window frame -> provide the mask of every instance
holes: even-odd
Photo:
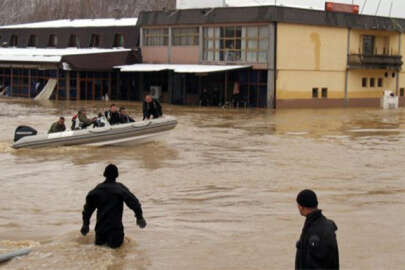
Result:
[[[173,30],[171,31],[172,35],[172,45],[173,47],[186,46],[199,46],[199,39],[200,31],[199,27],[176,27],[171,29]],[[193,32],[192,31],[188,32],[183,30],[197,30]],[[188,42],[190,38],[193,41],[190,43]],[[181,42],[185,40],[186,42]],[[178,41],[180,42],[175,42]]]
[[[89,44],[89,48],[99,48],[101,43],[101,38],[100,34],[97,34],[93,33],[92,35],[91,33]],[[94,44],[95,43],[97,44]]]
[[[314,87],[313,89],[312,87],[312,97],[313,99],[318,98],[319,98],[319,88],[318,87]]]
[[[144,28],[143,31],[143,42],[142,46],[147,47],[151,47],[168,46],[169,44],[169,28],[165,27],[161,28]]]
[[[47,47],[52,48],[56,48],[58,44],[58,40],[57,35],[53,34],[50,34],[48,38],[48,42]]]
[[[37,47],[37,36],[35,34],[31,34],[29,37],[27,47]]]
[[[218,26],[211,26],[203,27],[203,61],[214,62],[241,62],[263,64],[268,63],[269,39],[270,32],[268,30],[268,25],[257,24],[253,25],[231,25],[226,26],[222,25]],[[254,53],[255,57],[253,61],[249,59],[249,53]],[[252,28],[254,28],[255,34],[252,36],[249,35]],[[233,32],[233,35],[227,35],[227,32]],[[227,44],[233,44],[233,47],[229,48]],[[261,59],[264,54],[265,60]],[[238,36],[237,32],[240,32],[240,36]],[[212,59],[208,56],[212,55]],[[256,44],[253,46],[249,44]]]
[[[114,35],[114,39],[113,48],[124,48],[125,46],[125,35],[121,33],[115,33]]]
[[[71,48],[80,48],[80,41],[77,35],[75,34],[71,34],[69,37],[68,43],[68,47]]]

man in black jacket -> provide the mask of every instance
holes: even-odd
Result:
[[[318,202],[316,194],[311,190],[302,190],[297,197],[298,208],[301,215],[307,217],[299,240],[296,245],[297,249],[295,267],[296,270],[319,269],[339,269],[339,262],[338,247],[335,233],[337,229],[337,227],[333,221],[326,218],[318,208]]]
[[[124,228],[122,223],[123,205],[124,201],[128,207],[134,211],[137,221],[137,225],[141,228],[146,228],[146,221],[144,220],[141,205],[137,198],[129,191],[127,187],[120,183],[115,182],[118,175],[118,169],[115,165],[111,164],[105,168],[104,175],[106,178],[104,182],[96,186],[93,190],[88,193],[84,207],[83,214],[83,225],[81,229],[82,235],[86,235],[89,231],[90,219],[96,208],[97,210],[97,222],[95,228],[96,233],[95,242],[96,245],[106,245],[112,248],[117,248],[122,245],[124,238]]]
[[[105,111],[105,116],[108,122],[112,125],[120,124],[120,117],[119,113],[115,104],[112,104],[109,110]]]
[[[150,117],[153,117],[154,119],[162,116],[162,108],[158,100],[157,99],[153,99],[151,95],[147,95],[143,103],[143,120],[148,119],[149,121]]]

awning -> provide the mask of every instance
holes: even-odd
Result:
[[[85,49],[73,48],[59,49],[53,48],[55,49],[48,48],[44,49],[32,48],[0,48],[0,61],[7,62],[36,62],[53,63],[57,63],[61,62],[62,58],[68,56],[76,56],[93,55],[109,53],[124,52],[130,52],[130,49],[111,49],[91,48]]]
[[[134,64],[132,65],[118,66],[115,68],[119,68],[121,72],[155,72],[167,70],[171,70],[177,73],[206,73],[219,72],[249,68],[252,66],[248,65],[190,65],[168,64]]]

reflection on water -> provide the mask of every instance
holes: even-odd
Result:
[[[296,242],[303,222],[296,209],[295,196],[302,188],[313,188],[319,193],[321,209],[337,222],[342,269],[402,269],[404,264],[405,183],[401,165],[405,159],[405,109],[386,111],[377,109],[283,110],[275,111],[258,109],[238,110],[165,106],[165,113],[178,117],[179,125],[163,140],[134,147],[74,147],[13,150],[10,146],[15,127],[22,124],[32,126],[44,133],[60,114],[69,119],[80,107],[86,107],[90,116],[106,109],[110,105],[102,102],[49,102],[40,104],[18,98],[0,101],[0,167],[2,174],[0,178],[0,253],[32,245],[35,250],[29,255],[1,265],[0,269],[59,269],[62,264],[64,269],[293,269]],[[141,231],[136,227],[134,215],[127,209],[125,213],[126,237],[124,246],[117,250],[93,246],[94,234],[84,237],[80,237],[81,211],[86,193],[102,180],[103,169],[111,161],[120,167],[120,181],[126,184],[141,199],[149,226]],[[141,103],[117,103],[126,107],[137,120],[141,119]]]

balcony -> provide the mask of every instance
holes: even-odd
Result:
[[[403,63],[401,55],[380,55],[374,54],[376,55],[354,54],[350,54],[348,58],[348,69],[383,69],[396,70],[400,70]]]

